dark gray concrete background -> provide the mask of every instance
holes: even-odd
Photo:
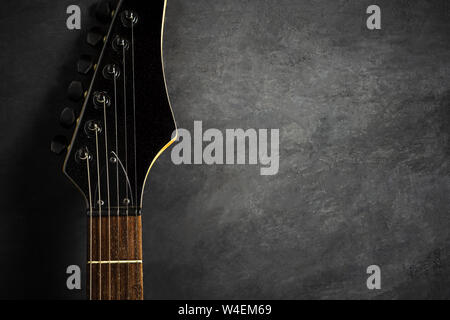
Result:
[[[233,298],[348,299],[450,298],[450,211],[449,147],[450,109],[450,6],[447,0],[358,1],[266,0],[168,0],[164,53],[169,91],[179,127],[192,129],[194,120],[202,120],[205,128],[280,128],[280,170],[277,176],[260,176],[257,166],[173,166],[166,151],[150,174],[144,201],[144,245],[145,297],[149,299]],[[65,104],[65,87],[75,75],[75,61],[83,50],[82,33],[94,23],[87,13],[92,0],[37,1],[5,0],[0,13],[0,135],[0,202],[3,208],[0,229],[0,298],[82,298],[85,291],[71,292],[65,288],[65,268],[72,264],[85,265],[86,238],[82,199],[60,172],[61,161],[49,154],[49,141],[54,134],[64,132],[56,126],[59,111]],[[65,26],[66,6],[77,3],[83,10],[82,31],[68,31]],[[366,7],[377,3],[382,9],[382,31],[370,31],[365,27]],[[366,287],[366,267],[374,263],[382,267],[382,291],[369,291]]]

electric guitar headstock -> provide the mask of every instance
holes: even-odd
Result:
[[[84,93],[77,82],[71,84],[69,92],[74,98],[82,92],[84,101],[81,112],[76,122],[75,132],[68,147],[63,171],[84,195],[88,209],[92,209],[93,215],[103,215],[106,210],[130,214],[140,214],[144,186],[149,171],[160,154],[176,139],[171,137],[176,127],[167,93],[162,58],[162,39],[166,4],[166,0],[121,0],[114,3],[104,1],[100,6],[98,15],[105,20],[110,16],[111,20],[107,33],[100,37],[98,32],[88,34],[88,43],[95,45],[99,42],[103,42],[103,47],[97,61],[92,67],[94,71],[92,80],[88,89]],[[88,63],[81,61],[78,65],[78,69],[86,69]],[[71,118],[71,112],[66,110],[61,117]]]

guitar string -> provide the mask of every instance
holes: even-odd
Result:
[[[135,185],[135,211],[135,246],[134,244],[135,250],[135,259],[143,259],[139,256],[138,239],[138,219],[137,196],[138,192],[137,187],[137,150],[136,127],[136,117],[135,94],[135,71],[134,48],[134,24],[132,21],[131,26],[131,32],[132,48],[131,46],[132,54],[132,82],[133,90],[132,88],[133,98],[133,111],[134,145],[134,163]],[[135,273],[136,281],[139,281],[139,274],[138,269],[141,266],[135,266]]]
[[[108,221],[108,262],[111,261],[111,218],[110,203],[111,205],[110,196],[110,190],[109,167],[108,143],[107,117],[106,106],[106,97],[104,97],[103,102],[104,131],[105,153],[106,174],[107,192],[107,199]],[[111,263],[109,262],[108,265],[108,297],[111,301]],[[103,219],[100,215],[100,221]]]
[[[89,235],[90,242],[89,247],[90,245],[90,261],[94,261],[93,260],[92,229],[92,197],[91,188],[90,167],[90,163],[89,165],[90,157],[90,156],[88,152],[87,150],[85,154],[86,160],[87,174],[88,180],[89,202],[89,219],[90,237]],[[89,299],[92,300],[92,262],[89,267],[90,268],[89,275]]]
[[[124,73],[123,79],[124,93],[124,124],[125,146],[125,171],[128,175],[128,147],[127,142],[128,138],[127,129],[127,100],[126,95],[127,97],[126,82],[126,54],[125,56],[126,51],[125,44],[123,47],[123,63],[122,61]],[[129,220],[129,214],[128,209],[129,211],[128,189],[127,185],[125,189],[126,191],[126,196],[125,200],[126,210],[126,251],[127,259],[129,259],[129,247],[128,243],[129,227],[128,228]],[[126,267],[127,273],[127,299],[129,299],[129,289],[128,291],[129,283],[129,266],[128,263]]]
[[[116,200],[117,206],[117,237],[116,258],[121,261],[120,250],[120,196],[119,173],[119,161],[118,157],[119,153],[118,140],[118,129],[117,106],[117,86],[116,77],[114,77],[114,101],[115,123],[115,151],[116,163],[115,161],[116,169],[116,188],[117,196]],[[117,280],[116,278],[118,294],[117,295],[120,301],[121,294],[120,281],[120,266],[116,266],[117,270]]]
[[[98,196],[99,220],[98,218],[99,231],[97,241],[98,241],[99,257],[99,261],[102,261],[101,234],[102,226],[101,221],[102,211],[101,188],[100,172],[99,155],[98,138],[99,128],[97,124],[94,124],[96,143],[96,154],[97,172],[98,192],[99,198]],[[102,269],[100,264],[99,269],[99,300],[102,300]]]

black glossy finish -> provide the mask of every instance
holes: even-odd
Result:
[[[76,118],[74,110],[71,108],[69,108],[67,107],[62,110],[60,117],[60,122],[61,126],[65,128],[69,128],[73,126],[76,120]]]
[[[94,47],[95,47],[101,44],[104,36],[102,32],[101,28],[97,27],[92,27],[88,32],[86,38],[86,42],[90,45]]]
[[[112,1],[104,0],[98,3],[96,7],[95,14],[96,18],[101,22],[103,23],[107,23],[111,21],[112,15],[111,17],[113,5],[111,2]]]
[[[67,148],[68,142],[66,137],[59,135],[55,137],[54,138],[51,143],[51,151],[56,154],[59,155],[61,155]]]
[[[174,120],[168,101],[164,79],[161,52],[161,26],[165,0],[149,1],[128,0],[120,2],[97,67],[91,87],[86,98],[86,103],[79,122],[65,168],[65,172],[79,187],[89,200],[89,193],[87,167],[87,162],[78,160],[76,155],[79,150],[88,150],[91,156],[90,169],[93,208],[98,210],[98,175],[100,175],[100,197],[106,208],[108,204],[108,195],[110,207],[123,207],[140,208],[141,193],[149,166],[161,150],[170,140],[175,128]],[[131,29],[123,20],[123,15],[125,11],[137,13],[138,21]],[[110,103],[105,107],[95,102],[94,96],[96,92],[104,92],[108,95]],[[119,50],[111,44],[118,34],[129,42],[128,48]],[[115,64],[119,69],[117,78],[106,76],[103,71],[107,65]],[[100,127],[100,131],[96,137],[93,123]],[[115,161],[115,154],[119,156],[120,162]],[[133,52],[134,54],[134,82],[133,79]],[[97,158],[100,166],[97,171]],[[133,83],[136,88],[133,93]],[[130,200],[128,205],[126,199]]]
[[[78,62],[77,63],[77,69],[78,73],[85,75],[87,75],[91,70],[92,72],[93,68],[94,65],[92,57],[88,55],[81,55],[81,56]]]
[[[68,95],[69,99],[76,102],[80,101],[83,97],[84,91],[82,83],[79,81],[72,81],[69,86],[68,89]]]

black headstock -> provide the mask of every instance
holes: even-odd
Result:
[[[149,170],[160,154],[173,142],[172,135],[176,128],[166,89],[162,58],[162,38],[166,0],[120,0],[111,13],[112,20],[108,32],[104,38],[104,45],[97,63],[93,67],[95,71],[91,84],[85,93],[83,107],[77,122],[75,132],[68,149],[63,171],[85,196],[89,208],[96,212],[106,208],[141,209],[142,193]]]

